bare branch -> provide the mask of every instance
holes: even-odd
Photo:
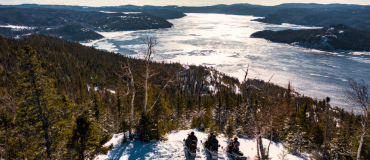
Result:
[[[153,73],[149,75],[148,78],[150,78],[155,75],[159,73]]]
[[[168,81],[164,87],[162,89],[158,95],[156,100],[155,101],[152,105],[151,108],[150,108],[146,111],[148,112],[153,108],[160,97],[160,96],[163,91],[168,85],[168,84],[172,82],[173,81]]]
[[[249,63],[246,71],[244,70],[243,70],[245,73],[244,81],[246,82],[247,81],[247,77],[249,68]]]
[[[269,83],[273,77],[275,73],[271,76],[271,77],[267,83]]]

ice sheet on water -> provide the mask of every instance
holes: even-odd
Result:
[[[23,30],[31,30],[36,29],[36,27],[24,26],[10,25],[0,25],[0,27],[12,28],[10,29],[14,31]]]
[[[105,11],[100,11],[98,12],[107,13],[116,13],[118,12]]]
[[[370,75],[351,72],[353,71],[366,71],[370,62],[370,56],[369,52],[356,52],[352,53],[344,52],[328,52],[303,48],[286,44],[269,42],[264,39],[255,38],[251,38],[250,35],[255,32],[267,29],[275,31],[289,29],[315,29],[319,27],[311,27],[287,24],[279,25],[267,24],[249,20],[257,18],[250,16],[243,16],[216,14],[209,14],[187,13],[186,17],[178,19],[173,19],[169,20],[174,26],[173,28],[133,31],[127,32],[112,32],[100,33],[104,36],[109,37],[102,40],[89,43],[89,46],[93,45],[99,48],[106,48],[110,47],[116,51],[126,55],[131,55],[128,51],[135,51],[139,53],[143,46],[140,41],[136,41],[139,37],[152,36],[157,36],[159,44],[156,47],[157,55],[153,60],[178,62],[186,64],[190,64],[211,66],[222,72],[238,78],[242,81],[245,74],[244,70],[250,65],[248,78],[255,78],[267,81],[274,73],[274,76],[271,82],[286,87],[289,81],[296,90],[308,96],[314,96],[320,99],[328,96],[332,98],[332,105],[343,106],[342,101],[337,98],[341,96],[345,77],[343,73],[354,73],[350,75],[357,79],[365,79],[366,83],[370,83]],[[337,76],[316,76],[310,75],[310,73],[324,75],[331,73]],[[335,69],[327,64],[331,64],[335,62]],[[321,86],[313,89],[312,84],[316,86]],[[203,50],[213,52],[200,52]]]

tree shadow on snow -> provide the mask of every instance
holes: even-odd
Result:
[[[110,150],[108,155],[109,159],[113,159],[117,160],[123,157],[128,158],[126,159],[131,160],[144,159],[150,157],[151,155],[147,153],[154,153],[157,147],[159,142],[158,142],[153,141],[142,144],[139,140],[135,140],[133,141],[129,141],[123,144],[121,143],[117,144],[112,150]]]

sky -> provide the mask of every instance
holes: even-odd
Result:
[[[370,0],[0,0],[0,5],[7,5],[22,4],[26,3],[31,4],[29,3],[38,4],[53,4],[68,5],[91,6],[114,6],[131,4],[140,6],[145,5],[149,5],[162,6],[169,5],[190,6],[207,6],[219,4],[227,4],[244,3],[264,5],[270,6],[272,5],[276,5],[284,3],[316,3],[327,4],[334,3],[351,4],[370,5]]]

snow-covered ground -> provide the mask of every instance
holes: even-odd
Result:
[[[204,160],[211,159],[210,155],[206,151],[201,144],[200,140],[204,141],[208,134],[192,129],[189,130],[182,130],[168,134],[168,141],[162,142],[156,141],[152,141],[143,144],[138,140],[130,142],[130,141],[123,144],[122,143],[123,134],[114,134],[111,140],[104,145],[105,146],[114,145],[114,148],[108,152],[108,155],[98,155],[94,160],[129,160],[158,159],[165,160],[169,159],[173,160],[178,159],[190,159],[182,142],[189,132],[194,131],[196,136],[198,137],[197,155],[195,159],[200,160]],[[240,149],[248,159],[255,159],[256,153],[256,140],[238,138],[241,144]],[[227,156],[227,155],[223,149],[227,146],[227,139],[222,135],[217,137],[221,146],[219,150],[219,160],[231,160],[232,158]],[[278,155],[282,153],[283,147],[282,143],[272,143],[270,146],[270,157],[273,159],[279,159]],[[290,154],[286,156],[290,160],[303,159],[301,158]],[[269,140],[263,138],[263,144],[267,148]]]

